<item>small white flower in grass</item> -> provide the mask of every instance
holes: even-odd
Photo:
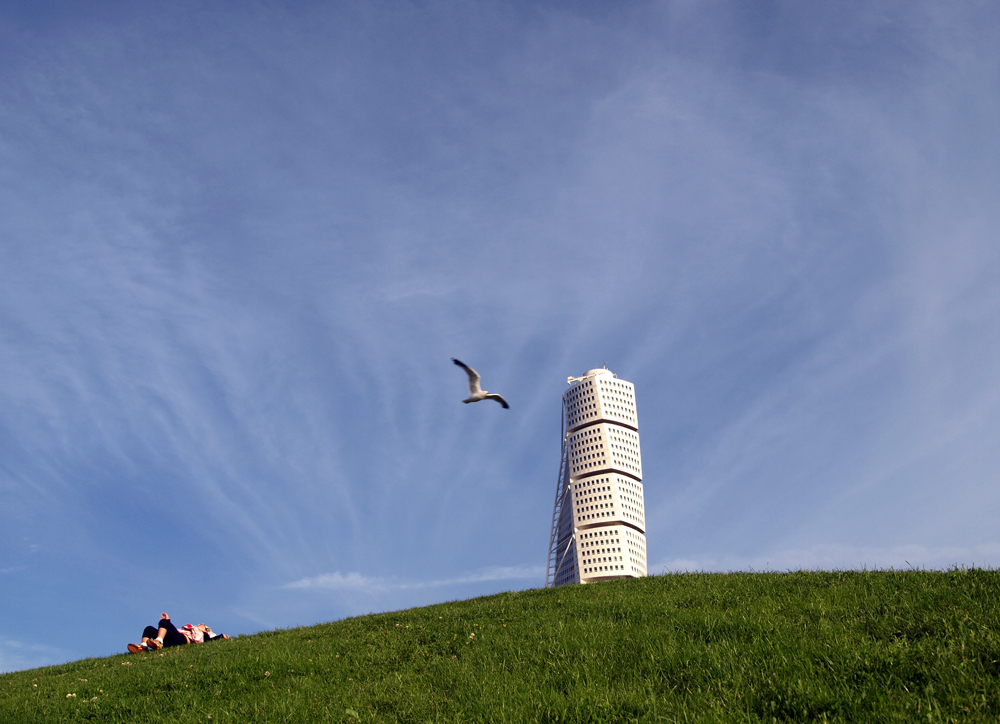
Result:
[[[270,676],[270,672],[269,671],[265,671],[264,673],[265,677],[269,677]]]
[[[68,699],[77,697],[75,693],[70,693],[66,695],[67,700]]]

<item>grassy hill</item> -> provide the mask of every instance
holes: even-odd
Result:
[[[688,574],[505,594],[244,637],[150,654],[126,654],[0,676],[0,722],[110,721],[133,722],[407,722],[508,721],[512,722],[747,721],[999,721],[1000,709],[1000,572],[987,570],[946,571]]]

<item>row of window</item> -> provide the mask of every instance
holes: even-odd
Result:
[[[576,449],[589,445],[597,444],[603,437],[601,427],[593,427],[585,430],[574,433],[570,435],[570,449]]]
[[[625,429],[619,426],[609,427],[609,436],[613,441],[621,444],[624,450],[625,447],[634,449],[636,455],[639,449],[639,438],[637,433],[633,431]]]
[[[617,435],[627,442],[626,444],[632,443],[637,450],[639,446],[639,436],[635,431],[629,430],[620,426],[615,426],[612,430],[613,436]]]
[[[595,405],[589,405],[582,410],[569,410],[567,417],[568,426],[572,427],[582,420],[595,417],[599,414]],[[614,418],[623,420],[633,425],[637,425],[637,419],[635,413],[619,412],[605,408],[605,413],[608,418]]]
[[[596,500],[612,500],[612,495],[602,493],[599,495],[593,495],[590,497],[575,497],[574,500],[579,504],[594,502]],[[610,487],[602,486],[593,491],[588,492],[593,493],[600,491],[610,490]]]
[[[626,489],[628,493],[639,497],[643,496],[641,484],[626,476],[618,474],[605,477],[591,477],[582,479],[574,482],[571,487],[573,491],[584,491],[588,494],[594,492],[599,492],[603,490],[614,490],[614,485],[609,486],[604,484],[611,483],[616,483],[618,487]],[[597,486],[592,492],[585,489]]]
[[[570,451],[587,452],[603,448],[603,442],[599,443],[591,439],[587,439],[570,443]],[[600,435],[599,429],[585,431],[585,433]]]
[[[568,434],[569,449],[574,450],[582,449],[589,445],[595,445],[600,442],[604,442],[606,437],[612,442],[618,443],[618,448],[624,451],[629,449],[631,454],[638,455],[640,447],[638,433],[613,421],[603,421],[583,429]]]
[[[581,410],[594,410],[598,409],[598,402],[603,403],[602,407],[609,412],[623,416],[635,416],[635,410],[633,405],[623,405],[613,402],[608,401],[603,398],[595,398],[589,397],[582,401],[574,403],[567,403],[566,407],[570,414],[574,414],[579,415]]]
[[[615,486],[607,485],[603,485],[603,483],[609,482],[610,478],[591,478],[573,483],[571,487],[575,499],[581,502],[588,502],[588,500],[580,497],[582,495],[591,495],[613,491]],[[634,494],[632,490],[624,489],[619,492],[620,498],[637,504],[641,504],[640,500],[630,496]],[[608,495],[598,498],[611,500],[613,496]],[[619,477],[619,484],[621,487],[621,482],[623,478]]]
[[[614,571],[625,571],[625,565],[613,565],[611,566],[605,566],[591,567],[584,569],[584,573],[598,573]]]
[[[585,556],[604,555],[616,554],[622,552],[620,539],[616,538],[609,538],[607,539],[602,539],[586,541],[580,540],[581,554]],[[596,548],[592,546],[601,546]]]
[[[601,478],[590,478],[574,483],[572,487],[574,491],[579,491],[589,487],[598,486],[592,491],[588,491],[591,493],[597,492],[605,490],[611,490],[610,486],[604,486],[605,483],[611,482],[611,478],[607,477]]]
[[[582,533],[580,533],[578,537],[584,541],[595,540],[607,540],[610,542],[613,538],[616,542],[620,534],[620,529],[616,527],[609,527],[598,530]]]
[[[580,461],[595,460],[606,458],[607,453],[603,451],[587,453],[578,453],[574,454],[574,458]]]
[[[602,509],[602,504],[590,506],[581,506],[576,512],[577,518],[582,521],[606,517],[615,517],[615,512],[613,504],[606,504],[606,508]],[[620,515],[642,523],[643,519],[642,514],[629,511],[621,511]]]
[[[577,413],[573,413],[568,416],[567,423],[569,427],[573,427],[581,421],[592,418],[597,417],[598,413],[596,410],[584,410]],[[616,414],[613,417],[621,419],[633,425],[637,425],[637,419],[634,415]],[[613,416],[608,415],[608,420]]]
[[[610,394],[616,394],[628,398],[634,398],[634,386],[630,384],[614,379],[610,380],[598,380],[599,386],[599,392],[601,387]]]
[[[586,469],[595,468],[609,463],[604,452],[581,455],[579,461],[574,459],[571,465],[573,474],[577,473]],[[638,464],[624,458],[612,457],[611,464],[621,468],[626,468],[635,472],[641,475],[641,469]]]

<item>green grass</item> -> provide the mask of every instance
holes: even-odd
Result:
[[[512,722],[747,721],[1000,721],[1000,571],[955,570],[946,572],[913,571],[689,574],[504,594],[290,630],[282,630],[150,654],[120,655],[0,676],[0,722],[110,721],[135,722],[409,722],[508,721]]]

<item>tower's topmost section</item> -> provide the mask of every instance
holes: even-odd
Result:
[[[634,385],[618,377],[605,367],[588,370],[582,377],[568,377],[569,388],[563,394],[566,428],[571,433],[583,427],[604,422],[625,426],[634,431],[638,430]]]
[[[567,378],[567,383],[570,384],[593,377],[601,377],[614,378],[615,376],[612,372],[605,367],[601,368],[597,368],[589,370],[583,375],[579,377],[573,377],[571,376]]]

